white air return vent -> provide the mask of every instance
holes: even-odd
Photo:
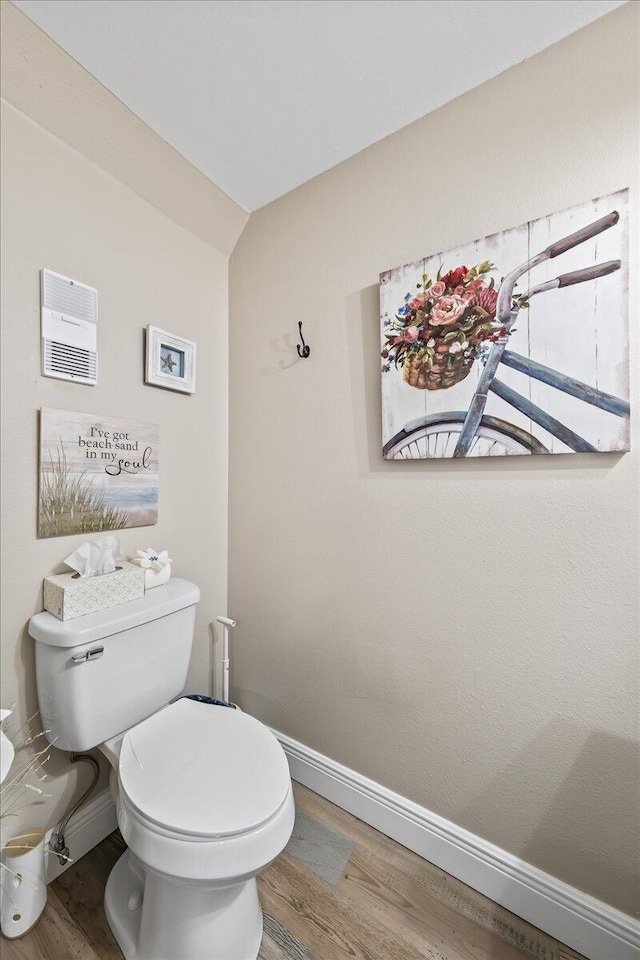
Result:
[[[98,382],[97,328],[98,314],[98,291],[78,281],[45,269],[42,273],[42,372],[44,376],[94,385]]]

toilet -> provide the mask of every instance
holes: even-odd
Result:
[[[255,877],[282,852],[293,830],[294,803],[287,761],[280,744],[268,728],[240,710],[182,698],[191,651],[199,589],[188,581],[173,579],[141,598],[100,612],[64,622],[45,612],[31,618],[29,632],[36,642],[36,675],[41,719],[49,742],[59,749],[77,752],[99,747],[112,764],[111,784],[119,826],[128,848],[112,870],[105,891],[105,911],[110,927],[127,960],[256,960],[262,937],[262,916]]]

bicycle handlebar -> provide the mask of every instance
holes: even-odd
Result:
[[[613,212],[549,246],[544,252],[549,258],[553,258],[562,254],[589,239],[608,229],[617,223],[619,219],[619,213],[616,211]]]
[[[558,286],[561,287],[596,279],[605,276],[618,270],[621,266],[621,260],[610,261],[591,267],[585,268],[559,276],[558,279]]]
[[[509,332],[516,320],[521,306],[520,300],[514,305],[512,301],[515,282],[525,273],[543,262],[560,255],[614,226],[619,220],[619,212],[613,211],[607,215],[554,243],[525,263],[509,272],[504,278],[499,289],[496,307],[496,320],[503,326],[503,334],[491,348],[467,413],[453,456],[462,457],[467,455],[486,406],[488,393],[505,350]],[[610,261],[562,275],[554,280],[548,281],[528,291],[527,297],[557,287],[563,287],[604,276],[619,269],[621,265],[620,261]]]

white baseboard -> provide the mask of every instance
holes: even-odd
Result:
[[[103,790],[81,808],[71,820],[65,832],[65,840],[69,850],[69,861],[61,864],[54,852],[47,852],[45,862],[46,883],[52,882],[71,865],[87,853],[117,828],[116,810],[109,788]],[[48,850],[49,841],[53,830],[49,830],[45,837],[45,850]]]
[[[316,792],[555,938],[592,960],[633,960],[640,957],[640,924],[631,917],[555,878],[502,849],[375,782],[279,732],[274,730],[288,757],[292,778]]]

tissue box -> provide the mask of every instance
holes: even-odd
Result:
[[[114,572],[97,576],[80,578],[76,573],[66,573],[49,577],[44,580],[44,608],[61,620],[69,620],[143,597],[145,592],[145,571],[141,567],[120,560]]]

